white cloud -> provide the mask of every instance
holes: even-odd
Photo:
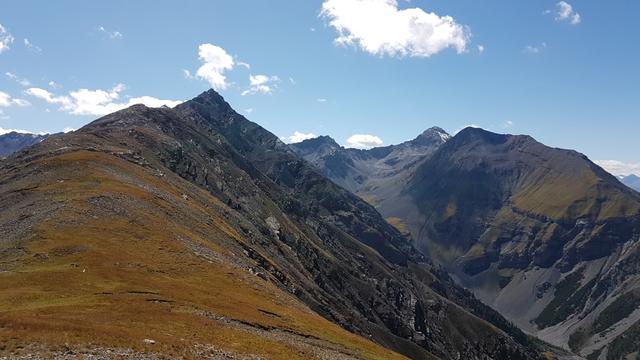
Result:
[[[111,39],[118,40],[116,39],[121,39],[123,38],[123,34],[121,32],[117,31],[110,31],[106,29],[102,26],[99,26],[98,29],[101,32],[105,34]]]
[[[514,123],[514,122],[510,120],[503,122],[503,128],[505,129],[509,129],[513,128],[515,124]]]
[[[271,94],[275,86],[274,82],[275,83],[280,81],[279,77],[275,76],[259,75],[249,75],[250,84],[250,88],[242,92],[241,96],[257,94],[259,93],[264,94]]]
[[[48,84],[51,88],[57,89],[61,87],[62,86],[58,84],[54,81],[49,81]]]
[[[21,78],[15,74],[10,72],[6,72],[5,75],[9,78],[15,81],[21,85],[21,86],[26,87],[30,86],[31,84],[29,80],[25,78]]]
[[[245,62],[237,62],[237,65],[240,66],[247,68],[245,69],[249,69],[251,68],[250,64],[249,64]]]
[[[23,99],[15,98],[13,99],[12,100],[13,104],[20,107],[26,107],[31,106],[31,103],[28,101]]]
[[[397,0],[325,0],[322,6],[321,15],[329,20],[329,24],[338,31],[339,35],[335,40],[337,44],[354,46],[371,54],[378,55],[422,57],[429,57],[447,48],[453,48],[459,53],[464,53],[471,36],[468,27],[459,24],[450,16],[440,16],[434,13],[428,13],[419,8],[399,9]]]
[[[317,102],[322,103],[324,103],[328,101],[326,98],[319,98],[318,97]]]
[[[640,176],[640,163],[636,164],[630,163],[626,163],[621,161],[613,160],[594,160],[595,163],[603,168],[610,173],[617,176],[627,176],[632,174]]]
[[[254,112],[254,109],[252,108],[247,108],[246,110],[245,108],[245,113],[250,114]]]
[[[282,138],[283,140],[284,141],[290,144],[302,142],[302,141],[310,139],[315,138],[318,136],[312,133],[304,133],[297,131],[296,130],[293,134],[287,137]]]
[[[531,54],[538,54],[544,50],[547,46],[547,42],[543,42],[539,45],[530,45],[526,46],[523,50],[524,53]]]
[[[235,64],[233,57],[228,54],[224,49],[218,46],[207,43],[199,45],[199,57],[203,64],[197,71],[196,76],[207,81],[215,90],[225,90],[228,86],[224,73],[228,70],[232,70]]]
[[[75,91],[71,91],[69,95],[57,96],[44,89],[38,88],[30,88],[24,92],[29,95],[43,100],[48,103],[60,105],[60,110],[76,115],[91,115],[102,116],[131,106],[137,104],[143,104],[150,107],[159,107],[163,106],[174,107],[182,101],[167,100],[163,100],[148,96],[134,97],[125,102],[117,102],[121,94],[126,88],[123,84],[119,84],[109,90],[96,90],[80,89]]]
[[[0,91],[0,107],[9,107],[11,106],[26,107],[31,105],[31,103],[26,100],[17,98],[14,98],[10,95],[4,92]]]
[[[0,24],[0,54],[5,51],[9,50],[11,44],[14,42],[15,38],[7,31],[5,27]]]
[[[69,97],[65,96],[55,96],[47,90],[39,88],[30,88],[25,91],[25,94],[44,100],[48,103],[54,104],[58,104],[62,106],[62,108],[71,108],[72,101]]]
[[[485,46],[483,45],[479,45],[477,46],[478,52],[478,53],[482,55],[485,51]]]
[[[297,84],[296,80],[292,77],[289,77],[289,81],[292,85],[296,85]]]
[[[15,129],[5,129],[0,127],[0,135],[4,135],[13,132],[24,134],[31,134],[31,132],[30,131]]]
[[[350,148],[363,149],[367,149],[382,146],[383,142],[381,138],[377,136],[373,135],[365,134],[355,134],[347,139],[347,143],[346,147]]]
[[[28,38],[24,38],[23,41],[24,44],[26,48],[38,54],[42,53],[42,49],[31,42]]]
[[[185,78],[189,80],[194,79],[194,77],[189,70],[185,69],[182,69],[183,74]]]
[[[124,107],[128,107],[137,104],[144,104],[145,106],[154,108],[166,106],[172,108],[182,103],[182,101],[170,100],[164,100],[149,96],[142,96],[140,97],[134,97],[129,99],[127,103]]]
[[[572,25],[576,25],[581,23],[581,15],[574,10],[572,5],[571,5],[565,1],[561,1],[556,4],[556,8],[555,17],[556,21],[569,21]]]

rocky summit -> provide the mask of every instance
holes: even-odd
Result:
[[[372,204],[393,224],[412,238],[414,245],[436,263],[447,269],[457,282],[470,289],[485,303],[494,308],[524,331],[550,343],[591,359],[621,359],[640,350],[640,240],[640,196],[578,152],[547,147],[528,136],[501,135],[476,128],[466,128],[451,138],[444,137],[413,157],[412,162],[393,173],[393,181],[377,181],[355,189],[355,193]],[[331,154],[312,150],[313,139],[291,147],[340,185],[349,177],[337,175],[331,169],[339,167],[365,169],[363,155],[357,160],[347,154],[360,152],[339,148]],[[366,155],[389,151],[388,147],[363,151]],[[357,174],[363,179],[380,174],[364,172]],[[337,165],[331,159],[343,159]]]
[[[216,91],[211,90],[174,108],[150,108],[139,104],[106,116],[72,133],[51,137],[0,161],[0,324],[0,352],[10,358],[88,358],[309,359],[540,359],[544,348],[456,283],[442,268],[434,264],[407,238],[379,214],[373,206],[333,182],[268,131],[235,112]],[[348,152],[350,158],[366,161],[366,166],[349,169],[355,183],[365,169],[385,169],[380,178],[394,178],[400,168],[424,169],[418,152],[431,152],[453,141],[436,129],[400,147],[381,149],[378,153]],[[315,140],[329,157],[341,149],[327,138]],[[583,271],[585,282],[592,274],[592,266]],[[601,293],[610,297],[609,286]]]

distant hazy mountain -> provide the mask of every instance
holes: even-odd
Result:
[[[97,120],[74,133],[52,137],[0,162],[0,325],[0,337],[6,340],[0,353],[34,349],[65,357],[74,349],[98,351],[98,357],[230,359],[264,358],[289,359],[401,359],[400,353],[412,359],[539,359],[538,351],[523,334],[493,310],[453,283],[446,273],[433,265],[371,206],[326,178],[268,131],[235,112],[213,89],[174,108],[148,108],[139,104]]]
[[[366,150],[346,148],[340,146],[330,137],[324,136],[289,145],[295,152],[309,161],[336,183],[357,195],[376,207],[386,218],[390,222],[406,235],[410,235],[406,223],[398,218],[395,210],[396,206],[406,206],[406,202],[395,201],[401,197],[408,175],[412,173],[416,167],[433,153],[451,137],[440,127],[434,127],[425,131],[416,138],[400,144]]]
[[[639,177],[635,175],[629,175],[627,176],[621,176],[620,179],[624,184],[637,191],[640,191],[640,177]]]
[[[455,275],[460,282],[470,288],[486,302],[524,329],[554,344],[572,349],[584,355],[602,354],[607,359],[619,359],[640,349],[640,339],[640,195],[624,186],[615,178],[577,152],[546,147],[527,136],[498,135],[481,129],[467,128],[447,141],[437,142],[420,156],[414,156],[408,165],[393,169],[392,181],[378,181],[377,169],[373,172],[361,171],[357,176],[368,181],[355,188],[357,194],[371,203],[392,223],[413,237],[417,247]],[[311,141],[291,146],[339,184],[345,184],[345,172],[337,175],[334,169],[368,169],[359,165],[363,161],[338,148],[332,155],[309,151]],[[375,154],[378,149],[371,149],[364,154]]]
[[[42,135],[23,133],[14,132],[10,132],[2,135],[0,135],[0,158],[8,156],[15,152],[39,142],[40,142],[47,138],[50,135]]]

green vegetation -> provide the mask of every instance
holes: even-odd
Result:
[[[636,352],[640,351],[640,322],[637,322],[631,327],[621,335],[614,340],[608,347],[607,360],[617,360],[624,359],[626,355]]]
[[[603,349],[600,349],[593,352],[587,356],[587,360],[597,360],[599,357]]]
[[[640,294],[636,291],[631,291],[620,296],[608,306],[605,310],[600,313],[592,325],[589,329],[584,329],[582,328],[572,334],[569,339],[569,347],[576,353],[592,335],[603,332],[620,321],[626,318],[634,311],[640,307]]]
[[[631,291],[620,296],[613,302],[602,312],[599,315],[593,325],[593,333],[599,333],[609,328],[609,327],[626,318],[634,311],[640,307],[640,291]]]
[[[584,329],[581,328],[572,334],[570,335],[569,339],[568,344],[571,350],[575,352],[578,352],[584,344],[586,340],[588,340],[590,333]]]
[[[555,287],[554,298],[545,308],[534,321],[540,328],[544,328],[558,324],[566,319],[577,310],[583,307],[587,300],[593,285],[594,279],[581,288],[580,285],[583,278],[584,269],[582,268],[570,274],[563,280],[558,283]]]

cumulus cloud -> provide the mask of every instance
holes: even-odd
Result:
[[[318,136],[312,133],[305,133],[297,131],[296,130],[293,134],[287,137],[283,137],[282,140],[289,144],[298,143],[299,143],[305,140],[312,139],[317,137]]]
[[[459,53],[463,53],[466,49],[471,37],[468,27],[459,24],[450,16],[440,16],[434,13],[429,13],[419,8],[398,9],[398,0],[325,0],[322,6],[321,16],[328,19],[330,25],[338,32],[338,37],[334,40],[337,44],[356,47],[371,54],[376,55],[423,57],[429,57],[447,48],[453,48]]]
[[[224,48],[208,43],[199,45],[199,57],[203,64],[197,71],[196,76],[208,82],[215,90],[225,90],[228,86],[224,73],[229,70],[232,70],[235,64],[233,57],[228,54]]]
[[[164,106],[173,107],[181,103],[181,101],[169,100],[163,100],[148,96],[130,98],[125,102],[118,102],[120,95],[126,88],[123,84],[119,84],[109,90],[99,90],[80,89],[75,91],[71,91],[68,95],[57,96],[47,90],[40,88],[30,88],[25,91],[26,94],[43,100],[51,104],[55,104],[60,106],[59,110],[75,115],[89,115],[102,116],[128,107],[137,104],[143,104],[150,107],[159,107]]]
[[[477,47],[478,53],[482,55],[485,51],[485,46],[483,45],[478,45]]]
[[[123,38],[123,34],[121,32],[117,31],[110,31],[106,29],[103,26],[99,26],[98,29],[101,32],[105,34],[111,39],[117,40]]]
[[[555,17],[556,21],[567,21],[571,23],[569,24],[576,25],[581,23],[581,15],[574,10],[573,6],[565,1],[561,1],[556,4],[556,8]]]
[[[257,94],[271,94],[276,85],[274,84],[280,81],[279,76],[255,75],[249,75],[250,84],[250,88],[242,92],[241,96]]]
[[[9,50],[11,44],[14,42],[15,38],[7,31],[5,27],[0,24],[0,54],[5,51]]]
[[[346,147],[350,148],[363,149],[369,149],[374,147],[378,147],[383,145],[383,140],[379,137],[374,135],[364,134],[355,134],[347,139]]]
[[[595,163],[610,173],[617,176],[627,176],[632,174],[640,177],[640,163],[635,164],[633,163],[626,163],[621,161],[613,160],[596,160]]]
[[[4,92],[0,91],[0,107],[9,107],[11,106],[26,107],[31,105],[31,103],[26,100],[17,98],[14,98],[10,95]]]

